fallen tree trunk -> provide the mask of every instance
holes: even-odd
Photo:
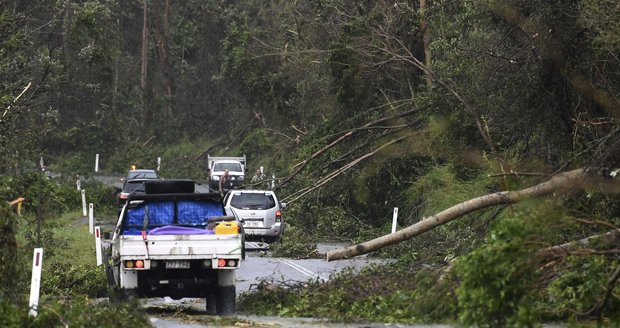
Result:
[[[604,179],[599,178],[588,170],[582,168],[556,175],[547,181],[525,189],[514,191],[504,191],[483,196],[463,202],[414,224],[397,232],[379,237],[363,243],[331,251],[326,254],[328,261],[338,260],[372,252],[387,246],[409,239],[474,211],[492,206],[514,204],[530,198],[534,198],[556,193],[567,193],[573,191],[579,191],[591,186],[601,187],[611,182],[611,186],[616,192],[618,187],[617,179],[612,179],[608,177]]]

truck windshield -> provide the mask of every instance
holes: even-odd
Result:
[[[216,163],[214,166],[213,172],[214,171],[223,171],[227,169],[230,171],[241,172],[242,170],[240,163]]]

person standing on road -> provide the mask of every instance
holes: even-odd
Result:
[[[257,169],[255,174],[252,178],[251,183],[252,181],[253,185],[258,186],[262,185],[262,182],[266,180],[266,175],[259,169]]]
[[[223,196],[225,191],[227,191],[228,187],[229,179],[229,170],[227,169],[225,169],[224,174],[220,177],[219,184],[219,191],[222,196]]]

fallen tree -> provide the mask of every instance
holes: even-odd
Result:
[[[525,189],[513,191],[504,191],[486,195],[463,202],[445,210],[394,233],[382,236],[366,242],[340,249],[330,251],[325,255],[328,261],[338,260],[369,253],[414,237],[439,226],[478,210],[498,205],[508,205],[517,203],[527,199],[545,196],[553,193],[558,194],[566,194],[572,192],[582,191],[591,188],[608,192],[620,192],[620,181],[616,176],[617,171],[611,172],[614,174],[602,173],[598,170],[582,168],[558,174],[539,184]]]

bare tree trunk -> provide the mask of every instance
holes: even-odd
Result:
[[[147,19],[148,21],[147,10],[147,0],[143,0],[143,20],[142,43],[142,52],[141,79],[140,86],[144,93],[146,87],[147,71],[148,55],[147,57],[148,49],[148,26]]]
[[[430,69],[431,67],[431,62],[430,39],[430,35],[428,26],[427,13],[427,0],[419,0],[419,13],[421,18],[420,25],[423,35],[423,42],[424,54],[425,66]],[[426,73],[425,77],[427,86],[430,88],[433,82],[432,77]]]
[[[382,236],[372,240],[345,248],[331,251],[327,253],[327,260],[332,261],[368,253],[411,238],[477,210],[497,205],[517,203],[530,198],[540,197],[558,192],[564,193],[582,190],[587,187],[594,186],[593,179],[594,175],[585,169],[578,169],[556,175],[549,180],[529,188],[516,191],[507,191],[486,195],[463,202],[392,234]],[[614,191],[618,191],[618,179],[606,179]],[[602,188],[604,184],[600,180],[596,186]]]
[[[156,39],[156,47],[158,54],[159,64],[164,76],[167,100],[167,115],[172,118],[172,101],[174,90],[174,81],[170,63],[168,45],[169,23],[169,0],[166,0],[164,4],[164,10],[161,16],[161,21],[160,26],[155,25],[154,32]],[[162,4],[158,5],[162,7]]]

